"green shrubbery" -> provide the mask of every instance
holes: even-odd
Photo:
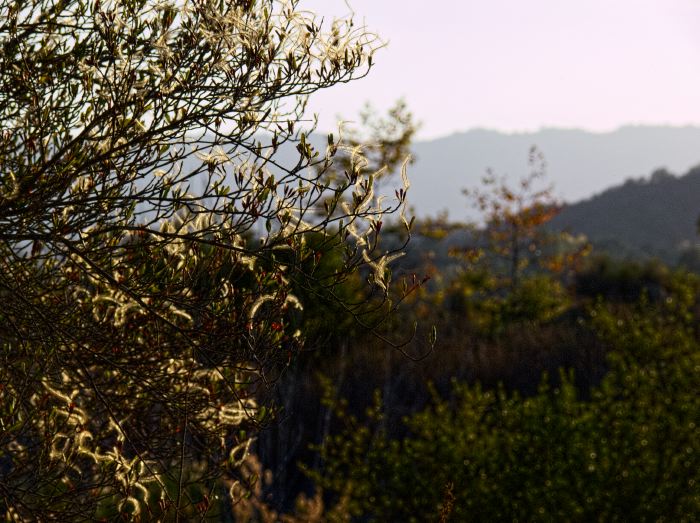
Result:
[[[590,325],[609,348],[609,372],[586,400],[581,398],[571,376],[563,373],[556,388],[544,380],[538,393],[531,397],[456,383],[450,399],[435,397],[429,407],[404,419],[409,435],[398,440],[388,437],[383,423],[381,400],[368,412],[369,422],[360,422],[337,402],[334,407],[346,428],[321,446],[326,469],[313,477],[350,514],[375,521],[430,521],[449,511],[452,521],[550,521],[555,520],[600,521],[692,521],[700,511],[700,398],[696,395],[700,384],[700,353],[691,318],[687,313],[695,296],[682,286],[660,304],[643,303],[621,314],[601,303],[590,310]]]

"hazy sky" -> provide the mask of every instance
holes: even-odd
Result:
[[[535,130],[544,127],[580,127],[592,130],[610,130],[624,124],[700,124],[700,0],[433,0],[349,0],[358,20],[380,34],[390,45],[376,54],[376,65],[368,78],[318,94],[312,101],[311,109],[320,114],[321,130],[333,130],[337,114],[351,119],[367,99],[380,109],[388,108],[397,98],[404,97],[423,126],[419,138],[431,138],[479,126],[509,131]],[[350,12],[344,0],[302,0],[301,4],[330,20]]]

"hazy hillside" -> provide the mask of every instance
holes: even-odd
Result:
[[[697,220],[700,213],[700,167],[696,167],[681,177],[676,177],[663,170],[657,171],[650,178],[639,180],[629,180],[624,184],[607,190],[589,199],[567,206],[552,222],[553,227],[569,229],[573,232],[584,233],[595,243],[602,247],[616,250],[620,253],[661,256],[669,261],[676,261],[679,251],[698,243]]]
[[[463,219],[468,216],[473,217],[461,192],[462,188],[477,185],[488,167],[499,173],[519,177],[526,173],[528,152],[531,146],[536,145],[545,155],[548,165],[548,176],[555,186],[555,193],[563,199],[570,202],[583,199],[632,177],[640,177],[662,167],[674,172],[684,172],[700,162],[700,127],[641,127],[624,127],[611,133],[592,133],[580,130],[545,129],[535,133],[506,134],[487,130],[474,130],[427,142],[417,142],[414,147],[417,160],[410,170],[412,185],[410,199],[419,216],[432,215],[447,208],[452,219]]]
[[[585,234],[599,253],[604,251],[615,257],[642,259],[649,257],[656,257],[674,265],[680,262],[696,271],[700,270],[700,237],[698,233],[698,218],[700,214],[700,165],[681,176],[676,176],[663,169],[657,170],[647,177],[629,180],[582,201],[564,206],[561,212],[548,224],[551,230],[566,230],[575,234]],[[449,248],[469,244],[469,232],[465,230],[455,230],[442,239],[434,239],[415,234],[407,250],[407,255],[402,262],[410,270],[421,265],[427,252],[433,263],[447,273],[456,262],[447,255]]]

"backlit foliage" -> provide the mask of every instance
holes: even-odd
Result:
[[[223,517],[251,480],[239,469],[265,411],[259,403],[304,340],[295,320],[305,306],[291,290],[301,281],[322,293],[364,264],[370,267],[370,279],[386,295],[391,254],[375,252],[382,215],[403,208],[406,187],[392,199],[379,198],[374,181],[377,175],[358,145],[330,137],[323,150],[315,150],[301,126],[308,94],[367,74],[380,41],[348,18],[324,25],[294,0],[165,0],[0,0],[0,293],[1,298],[0,507],[17,520],[63,520],[126,517],[163,518]],[[305,242],[311,233],[345,245],[336,271],[319,280],[308,267],[319,253]],[[329,176],[339,151],[352,150],[352,160],[341,176]]]

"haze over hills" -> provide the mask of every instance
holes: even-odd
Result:
[[[531,133],[507,133],[477,129],[430,141],[416,142],[413,148],[416,159],[409,172],[412,185],[408,199],[420,218],[446,210],[452,220],[474,219],[475,215],[461,191],[464,188],[477,186],[489,167],[497,174],[516,179],[528,173],[528,153],[533,144],[544,154],[547,164],[547,177],[554,185],[554,194],[568,203],[582,200],[631,178],[645,177],[658,168],[665,168],[672,172],[683,173],[700,162],[700,127],[627,126],[612,132],[600,133],[568,129],[545,129]]]

